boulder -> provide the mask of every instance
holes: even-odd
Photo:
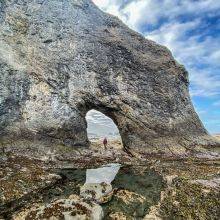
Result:
[[[112,186],[111,184],[108,184],[104,182],[102,183],[85,183],[80,189],[80,196],[87,200],[95,201],[96,202],[100,204],[108,202],[112,197],[113,193]]]
[[[130,29],[117,18],[103,12],[90,0],[45,0],[8,1],[4,0],[0,2],[0,138],[1,143],[6,144],[20,140],[25,145],[35,144],[36,146],[58,144],[74,146],[89,146],[87,132],[86,113],[93,108],[112,118],[120,132],[124,148],[152,152],[167,152],[169,147],[192,149],[197,146],[219,146],[219,143],[208,134],[195,111],[190,98],[188,89],[189,85],[188,74],[185,68],[174,59],[171,53],[167,48],[147,39]]]

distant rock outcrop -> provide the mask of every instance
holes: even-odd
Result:
[[[166,151],[167,147],[183,147],[187,149],[199,146],[213,146],[219,144],[210,137],[195,112],[188,91],[188,78],[187,73],[183,66],[176,62],[168,49],[149,40],[125,26],[120,20],[101,11],[89,0],[34,0],[16,1],[1,0],[0,5],[0,129],[1,142],[20,140],[26,140],[34,143],[65,144],[75,146],[88,144],[85,115],[91,109],[96,109],[113,119],[119,129],[125,149],[140,149],[151,152],[155,150]]]

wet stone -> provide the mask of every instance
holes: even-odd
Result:
[[[76,195],[72,195],[69,199],[61,199],[56,201],[37,208],[33,208],[32,210],[22,213],[13,220],[17,220],[21,219],[30,220],[48,219],[59,220],[74,220],[78,219],[83,220],[89,219],[94,220],[101,220],[103,217],[103,212],[101,206],[91,202],[87,203],[80,199],[80,197]]]
[[[94,200],[98,203],[104,203],[110,200],[112,196],[112,188],[111,184],[108,184],[104,182],[102,183],[88,183],[83,185],[80,189],[80,196],[81,196],[86,199],[90,200]]]
[[[96,169],[87,169],[86,174],[86,182],[80,189],[80,194],[83,198],[96,201],[98,203],[105,203],[111,200],[113,194],[111,182],[114,180],[119,170],[121,165],[116,163],[111,163],[113,164],[108,164]]]
[[[112,183],[114,190],[114,194],[111,201],[103,205],[105,215],[105,219],[142,219],[150,211],[150,207],[157,204],[160,200],[160,195],[165,186],[163,179],[159,174],[147,167],[139,167],[125,166],[120,169],[115,179]],[[115,218],[115,216],[120,216],[120,218]]]

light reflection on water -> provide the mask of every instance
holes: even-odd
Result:
[[[103,165],[102,167],[95,169],[87,169],[86,174],[86,184],[89,183],[104,183],[102,182],[109,184],[114,180],[119,170],[120,170],[121,164],[115,163],[110,163],[112,164]]]
[[[115,163],[102,166],[96,169],[95,168],[89,169],[62,169],[58,174],[63,176],[69,180],[63,187],[62,195],[68,196],[74,194],[80,194],[80,191],[88,195],[91,189],[95,191],[97,196],[101,195],[102,189],[106,188],[105,194],[108,189],[112,189],[112,196],[108,202],[101,204],[105,215],[104,219],[109,219],[110,214],[119,213],[123,213],[126,217],[126,219],[144,219],[144,216],[149,212],[151,207],[159,203],[161,196],[161,192],[164,191],[165,184],[162,176],[148,166],[141,166],[123,165]],[[60,187],[59,190],[54,193],[60,192]],[[108,185],[102,184],[103,182]]]

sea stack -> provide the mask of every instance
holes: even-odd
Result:
[[[91,0],[36,0],[14,1],[2,0],[0,4],[0,131],[1,144],[18,143],[25,145],[29,143],[39,145],[61,144],[75,146],[88,146],[87,127],[85,116],[89,110],[95,109],[105,114],[113,120],[119,129],[123,144],[126,149],[150,152],[165,152],[170,147],[177,149],[182,148],[189,150],[199,146],[206,147],[220,146],[220,144],[208,134],[195,111],[190,98],[188,89],[189,85],[188,74],[184,66],[178,63],[167,48],[147,39],[130,29],[117,18],[103,12],[95,6]]]

